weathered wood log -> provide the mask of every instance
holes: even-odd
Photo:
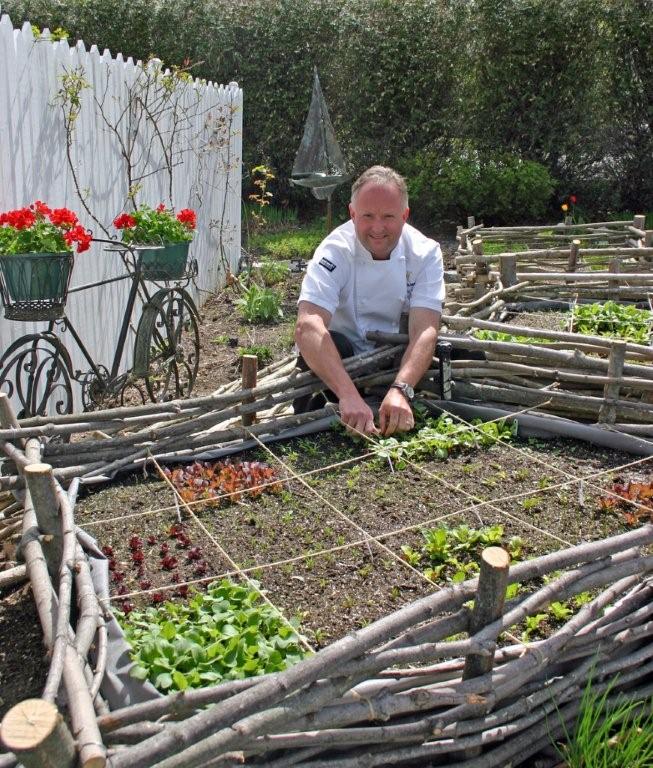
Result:
[[[16,754],[25,768],[72,768],[76,763],[76,753],[73,738],[56,706],[51,702],[40,699],[28,699],[12,707],[7,713],[0,724],[0,736],[5,746]]]
[[[489,263],[499,263],[502,256],[508,256],[515,257],[518,263],[527,260],[532,260],[533,265],[538,265],[543,262],[559,260],[561,265],[568,262],[570,249],[562,246],[555,248],[532,249],[517,251],[507,251],[503,253],[483,254],[483,260]],[[642,257],[653,255],[653,248],[606,247],[607,248],[579,248],[578,261],[582,261],[586,256],[606,258],[606,263],[609,258],[616,258],[627,261],[633,261]],[[457,254],[454,259],[457,267],[473,265],[479,257],[466,254]],[[575,241],[571,240],[570,245]]]
[[[620,387],[623,379],[623,368],[625,359],[626,347],[626,343],[622,341],[615,341],[612,348],[609,359],[608,377],[612,380],[605,385],[603,394],[604,402],[600,409],[598,418],[599,422],[608,424],[616,422],[616,404],[619,398]]]
[[[573,373],[565,370],[535,366],[531,366],[521,363],[505,362],[499,359],[490,359],[485,361],[473,360],[458,360],[452,361],[452,370],[455,378],[477,378],[490,376],[496,378],[503,372],[531,375],[535,379],[577,383],[597,386],[597,390],[602,390],[606,384],[617,383],[621,384],[622,388],[631,388],[641,391],[653,391],[653,380],[634,377],[620,377],[602,376],[580,373]]]
[[[106,761],[106,751],[102,743],[95,719],[94,709],[81,660],[70,644],[66,644],[66,651],[63,672],[74,735],[80,744],[79,755],[80,765],[86,768],[102,768]],[[36,517],[32,504],[31,495],[27,493],[23,523],[23,550],[46,647],[51,650],[54,644],[57,608],[57,604],[42,548],[37,534]]]
[[[540,272],[536,273],[528,272],[517,272],[516,277],[518,281],[530,280],[532,282],[559,282],[574,283],[578,282],[597,283],[604,281],[611,283],[629,283],[634,282],[638,284],[649,284],[653,282],[653,275],[645,272],[632,273],[618,272],[597,272],[592,273],[568,272]]]
[[[467,330],[473,328],[477,328],[524,336],[535,336],[547,339],[566,341],[571,343],[578,342],[578,335],[545,329],[537,329],[520,326],[497,323],[454,316],[442,316],[442,323],[455,330]],[[601,336],[584,335],[582,343],[604,349],[610,349],[613,341]],[[643,345],[626,343],[626,351],[635,354],[644,359],[653,360],[653,350]]]
[[[0,590],[18,584],[22,583],[27,580],[27,573],[26,566],[22,564],[0,571]]]
[[[49,571],[53,580],[57,579],[62,558],[63,546],[63,539],[59,515],[59,507],[54,484],[54,478],[52,468],[49,464],[37,463],[26,466],[23,472],[31,498],[37,522],[38,529],[44,538],[42,543]]]
[[[258,360],[256,355],[243,355],[241,359],[242,361],[242,390],[255,390],[257,383],[257,376]],[[243,426],[250,426],[256,422],[256,411],[249,413],[244,413],[241,418]],[[244,404],[254,402],[255,397],[251,396],[243,401]]]
[[[536,390],[503,381],[488,379],[481,384],[454,379],[454,392],[459,396],[483,402],[500,402],[532,407],[546,406],[547,410],[552,410],[591,417],[597,419],[600,409],[604,402],[603,398],[592,397],[551,390]],[[634,404],[630,401],[620,400],[614,402],[618,417],[645,423],[653,423],[653,412],[647,404]]]
[[[52,650],[50,665],[42,697],[44,700],[54,702],[61,682],[69,637],[71,631],[70,620],[73,578],[73,572],[75,568],[75,554],[77,543],[72,511],[66,495],[62,493],[58,498],[58,503],[60,514],[60,535],[62,543],[62,550],[59,564],[57,613],[54,642]],[[31,465],[32,468],[40,466],[46,465]]]

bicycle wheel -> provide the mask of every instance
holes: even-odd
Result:
[[[145,307],[138,327],[134,355],[134,374],[144,377],[147,391],[152,401],[159,402],[188,397],[192,390],[197,374],[199,363],[199,316],[191,297],[181,288],[158,290]]]
[[[73,372],[71,360],[67,350],[57,336],[47,330],[41,333],[24,335],[11,344],[0,360],[0,390],[5,392],[17,401],[17,417],[22,419],[37,416],[69,414],[73,412],[73,399],[72,388]]]

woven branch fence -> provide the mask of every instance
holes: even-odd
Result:
[[[47,464],[39,463],[39,439],[28,438],[21,453],[26,484],[22,547],[51,663],[42,699],[22,701],[4,717],[0,736],[13,753],[0,757],[3,768],[19,762],[27,766],[110,766],[116,768],[259,765],[331,768],[397,765],[445,760],[447,765],[489,768],[523,760],[551,743],[576,717],[584,687],[591,678],[594,689],[641,702],[653,696],[653,555],[646,553],[653,540],[653,526],[648,524],[627,534],[567,549],[510,567],[508,554],[495,546],[484,550],[479,578],[440,590],[346,637],[282,673],[182,693],[109,712],[100,690],[106,662],[106,616],[91,583],[89,562],[75,530],[73,508],[74,486],[67,494]],[[497,646],[500,635],[550,604],[590,590],[593,596],[567,623],[543,641]],[[61,684],[66,693],[70,730],[54,704]],[[526,588],[520,596],[504,603],[507,585],[518,582]],[[71,622],[73,585],[77,596],[78,621]],[[88,658],[93,644],[94,662]]]
[[[459,245],[455,259],[457,283],[450,286],[447,299],[448,312],[490,319],[498,316],[508,302],[527,301],[540,304],[544,300],[592,300],[609,299],[632,302],[648,302],[653,276],[650,269],[653,256],[653,230],[644,230],[644,216],[636,216],[632,222],[602,222],[580,225],[554,225],[547,227],[520,227],[486,228],[481,225],[460,228],[457,236]],[[484,253],[487,244],[493,245],[491,253]]]
[[[14,493],[0,519],[0,539],[20,534],[23,563],[0,574],[0,588],[29,577],[51,662],[42,698],[19,703],[4,717],[0,735],[10,752],[0,757],[0,768],[21,764],[120,768],[254,765],[323,768],[425,764],[488,768],[523,762],[568,730],[578,713],[583,690],[590,679],[595,690],[645,703],[653,696],[653,554],[653,526],[649,524],[623,535],[581,545],[509,567],[506,553],[496,547],[484,551],[479,578],[442,589],[348,636],[282,673],[175,694],[110,712],[100,686],[107,671],[107,608],[94,589],[83,533],[74,526],[74,504],[79,486],[105,482],[120,472],[145,468],[153,456],[163,464],[294,435],[336,418],[332,406],[300,416],[286,415],[287,405],[295,398],[321,390],[323,384],[288,358],[253,376],[226,386],[207,397],[16,422],[7,398],[0,394],[0,447],[6,457],[0,488]],[[644,346],[559,332],[517,328],[463,316],[445,316],[440,354],[422,384],[442,397],[537,407],[538,412],[573,415],[623,431],[652,431],[653,350]],[[357,386],[370,388],[393,381],[406,337],[375,335],[385,345],[344,362]],[[551,603],[589,591],[593,597],[547,639],[531,643],[515,642],[510,632]],[[544,345],[482,341],[465,334],[478,327],[546,338]],[[518,597],[504,601],[510,583],[524,585]],[[476,359],[450,359],[450,349],[475,354]],[[65,700],[66,719],[57,707]]]

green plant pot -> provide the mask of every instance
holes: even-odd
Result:
[[[167,244],[160,248],[141,251],[141,267],[143,276],[147,279],[156,280],[175,280],[180,279],[184,276],[190,243],[186,242]]]
[[[6,255],[0,255],[0,272],[2,276],[2,293],[5,306],[5,316],[10,319],[30,320],[47,319],[54,319],[62,316],[67,296],[69,282],[74,262],[73,252],[61,252],[59,253],[33,253]]]

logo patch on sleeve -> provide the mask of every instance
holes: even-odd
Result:
[[[336,265],[328,259],[324,257],[319,261],[319,265],[322,266],[330,272],[332,272],[336,269]]]

